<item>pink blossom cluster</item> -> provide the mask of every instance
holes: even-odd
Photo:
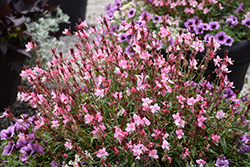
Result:
[[[173,45],[169,46],[169,53],[166,59],[157,51],[160,42],[168,44],[170,32],[165,26],[161,28],[158,41],[154,38],[155,34],[150,32],[147,28],[137,27],[132,23],[125,23],[126,33],[132,35],[132,54],[125,52],[125,48],[119,45],[119,36],[111,32],[109,24],[105,18],[99,19],[103,26],[98,30],[94,28],[87,29],[87,25],[81,21],[75,34],[79,39],[75,49],[70,49],[72,59],[64,59],[61,53],[57,54],[52,48],[54,59],[50,61],[47,69],[43,69],[39,62],[34,69],[27,67],[22,71],[21,76],[28,79],[33,86],[31,90],[20,89],[18,97],[21,101],[27,101],[41,113],[42,119],[36,122],[36,129],[44,130],[59,140],[61,135],[65,136],[63,144],[67,150],[74,150],[85,157],[85,161],[91,164],[99,163],[105,166],[110,166],[111,162],[121,163],[126,156],[133,161],[137,160],[142,164],[153,165],[159,161],[169,164],[181,158],[184,162],[189,160],[190,155],[195,149],[195,158],[200,165],[205,164],[208,159],[206,151],[215,146],[227,135],[236,136],[236,134],[225,131],[234,125],[227,121],[237,116],[240,120],[242,112],[237,109],[238,103],[232,103],[225,105],[221,105],[225,89],[232,87],[226,76],[226,64],[232,62],[226,57],[215,61],[218,66],[217,73],[219,74],[220,86],[213,85],[203,78],[200,82],[196,83],[192,81],[197,71],[202,71],[207,64],[199,65],[194,57],[198,51],[203,51],[207,47],[205,63],[212,59],[216,48],[211,43],[207,46],[203,46],[201,41],[189,33],[181,33],[175,40]],[[186,52],[190,47],[194,49],[187,61]],[[88,150],[95,162],[84,153]],[[192,7],[196,1],[188,1]],[[155,5],[162,1],[153,1]],[[65,34],[71,35],[66,29]]]

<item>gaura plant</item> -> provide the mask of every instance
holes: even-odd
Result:
[[[219,84],[209,83],[207,78],[202,75],[208,63],[214,56],[220,44],[211,36],[206,45],[193,34],[180,32],[174,41],[170,42],[171,31],[167,27],[172,21],[167,17],[162,18],[163,25],[157,34],[146,27],[140,27],[133,21],[124,25],[131,36],[131,48],[129,52],[120,43],[119,34],[112,30],[106,18],[100,17],[99,21],[102,25],[101,29],[93,28],[87,28],[86,22],[80,22],[74,35],[80,38],[76,44],[76,49],[70,49],[71,59],[63,58],[62,53],[57,54],[53,48],[54,59],[49,62],[46,69],[38,62],[35,68],[24,67],[21,76],[28,79],[33,87],[31,90],[21,89],[18,95],[19,100],[26,101],[39,112],[41,118],[35,124],[36,135],[49,143],[47,154],[54,158],[51,164],[60,166],[65,163],[69,164],[69,159],[73,160],[75,154],[84,158],[77,165],[99,166],[190,166],[190,164],[202,166],[249,166],[249,111],[250,107],[247,98],[239,98],[238,94],[231,91],[233,84],[227,79],[227,65],[232,64],[232,60],[225,54],[224,58],[215,57],[214,62]],[[166,59],[156,50],[164,42],[169,49]],[[198,52],[206,50],[206,55],[198,66],[195,56]],[[186,60],[186,51],[190,48],[194,50]],[[35,45],[32,41],[28,46],[36,51]],[[72,35],[67,29],[63,32],[67,35]],[[56,154],[59,147],[61,151],[61,155]],[[197,77],[197,82],[192,80]]]
[[[167,15],[176,21],[170,27],[176,30],[176,26],[185,29],[189,32],[195,33],[197,36],[206,41],[209,36],[215,36],[216,41],[223,45],[230,46],[237,41],[241,41],[250,37],[250,6],[248,0],[237,1],[225,0],[221,1],[213,0],[132,0],[127,0],[123,1],[119,0],[115,0],[114,3],[106,6],[107,11],[106,16],[113,26],[113,29],[121,30],[124,22],[129,22],[132,20],[139,26],[143,26],[150,27],[153,32],[153,30],[158,31],[162,24],[162,19]],[[139,18],[144,16],[142,15],[147,15],[147,21],[141,21]],[[129,39],[125,40],[129,43]],[[129,38],[128,34],[125,35]],[[120,33],[125,34],[122,31]]]

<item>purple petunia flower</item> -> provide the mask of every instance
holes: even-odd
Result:
[[[148,12],[144,11],[140,14],[140,17],[142,17],[146,19],[146,21],[149,21],[150,19],[152,19],[153,16],[152,16],[152,14]],[[145,18],[146,17],[146,18]]]
[[[140,27],[141,28],[146,28],[147,27],[146,22],[145,20],[141,20],[139,21],[135,21],[135,25]]]
[[[198,25],[202,23],[202,19],[198,19],[200,18],[197,16],[193,17],[193,18],[195,21],[195,25]]]
[[[22,152],[23,154],[21,158],[22,161],[26,161],[28,158],[29,157],[33,157],[37,154],[39,153],[44,154],[43,149],[43,148],[40,144],[36,144],[30,143],[28,145],[21,148],[20,150],[21,154]]]
[[[31,125],[29,123],[23,122],[20,118],[19,121],[18,119],[14,125],[14,128],[16,133],[22,132],[27,133],[28,131],[28,127]]]
[[[161,17],[157,15],[154,17],[153,18],[153,22],[155,23],[159,23],[157,22],[161,21]]]
[[[10,155],[11,154],[15,144],[14,143],[13,141],[9,141],[8,143],[9,144],[5,146],[4,149],[3,153],[1,154],[6,155]]]
[[[215,37],[216,41],[222,44],[225,44],[228,38],[228,37],[225,33],[224,31],[220,31],[219,33],[215,35]]]
[[[207,42],[210,40],[208,39],[214,35],[206,34],[204,37],[204,41]]]
[[[135,8],[131,8],[128,12],[127,16],[128,14],[128,18],[134,17],[136,10]]]
[[[53,167],[59,167],[63,166],[59,164],[54,160],[55,161],[50,162],[50,166]]]
[[[129,45],[128,45],[125,50],[125,54],[126,53],[131,56],[133,56],[133,48]]]
[[[170,41],[168,41],[170,45],[174,45],[175,42],[172,36],[171,35],[169,40]]]
[[[122,42],[127,40],[128,38],[127,39],[127,34],[125,33],[120,33],[118,38],[119,42]]]
[[[203,30],[207,30],[205,31],[210,30],[210,28],[209,24],[205,23],[201,23],[203,26]]]
[[[246,25],[249,29],[250,27],[250,18],[244,18],[246,19],[242,20],[242,25]]]
[[[117,24],[113,25],[110,29],[110,32],[113,33],[117,28]]]
[[[229,161],[225,159],[227,158],[224,156],[220,159],[219,157],[217,160],[215,166],[218,167],[229,167]]]
[[[203,34],[203,32],[204,26],[201,24],[198,25],[194,27],[195,34]]]
[[[195,25],[196,20],[193,18],[189,19],[184,23],[184,25],[187,29],[188,28]]]
[[[113,12],[107,12],[105,16],[108,20],[112,20],[114,16],[113,17]]]
[[[23,148],[21,147],[27,146],[28,142],[26,139],[20,139],[22,140],[18,140],[16,144],[16,148],[18,149],[19,148]]]
[[[111,8],[111,3],[107,5],[106,5],[104,10],[107,11],[109,11]]]
[[[114,11],[119,10],[119,9],[122,5],[122,4],[121,0],[115,0],[113,4],[113,7]]]
[[[238,23],[238,21],[237,17],[236,17],[232,15],[231,15],[227,18],[226,23],[228,23],[229,27],[233,27],[237,25]]]
[[[238,152],[245,153],[250,152],[250,146],[249,146],[244,143],[243,144],[238,150]]]
[[[234,40],[232,40],[234,39],[229,36],[227,36],[227,39],[224,45],[228,46],[232,46]]]
[[[14,126],[11,126],[6,129],[3,129],[0,134],[1,138],[1,140],[8,139],[12,138],[14,134],[14,128],[15,130]]]
[[[235,13],[240,12],[244,13],[244,11],[242,7],[243,7],[243,3],[240,3],[239,7],[235,10]]]
[[[213,21],[215,22],[211,21],[213,22],[209,22],[210,29],[211,31],[216,30],[221,26],[219,24],[218,21]]]

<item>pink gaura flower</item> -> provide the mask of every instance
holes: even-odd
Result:
[[[106,153],[106,148],[101,148],[103,149],[100,149],[96,152],[93,153],[96,154],[97,157],[103,159],[104,159],[109,155],[107,151]]]
[[[151,123],[145,116],[142,120],[143,125],[145,125],[149,126]]]
[[[169,143],[165,140],[164,139],[161,147],[165,150],[169,150]]]
[[[182,129],[178,130],[176,130],[177,138],[180,139],[181,139],[184,134]]]
[[[50,126],[55,127],[61,126],[60,125],[58,120],[57,120],[53,121],[51,121],[51,123],[52,125]]]
[[[189,0],[189,2],[190,6],[195,7],[198,5],[198,2],[194,0]]]
[[[219,135],[211,134],[212,139],[217,143],[219,143],[219,139],[221,138]]]
[[[70,142],[72,141],[67,141],[64,145],[67,149],[71,150],[73,147],[72,143]]]
[[[142,106],[145,106],[143,107],[147,106],[146,107],[149,106],[152,102],[153,101],[148,98],[142,98],[142,103],[143,101]]]
[[[209,11],[210,10],[206,7],[203,11],[204,14],[207,14]]]
[[[182,156],[181,154],[182,159],[183,159],[187,158],[185,157],[188,156],[190,152],[189,149],[186,148],[184,149],[183,150]]]
[[[104,89],[95,89],[95,94],[94,92],[95,95],[100,97],[103,98],[104,96]]]
[[[70,32],[70,29],[66,29],[66,27],[63,32],[62,30],[62,34],[68,35],[72,34]]]
[[[158,104],[156,102],[155,104],[150,106],[151,112],[154,113],[160,110],[160,108]]]
[[[135,130],[135,123],[128,123],[126,124],[127,126],[125,130],[128,132],[134,132]]]
[[[168,28],[161,27],[160,30],[161,31],[157,34],[162,38],[164,38],[168,36],[171,32]]]
[[[28,52],[35,48],[36,47],[36,43],[35,45],[34,41],[30,41],[32,42],[27,42],[29,43],[25,45],[26,49],[26,52]]]
[[[187,99],[187,104],[191,106],[192,106],[196,103],[196,99],[195,99],[192,97]]]
[[[88,27],[86,21],[82,21],[84,22],[80,22],[82,23],[79,25],[78,24],[78,28],[83,28]]]
[[[197,120],[198,120],[198,126],[204,128],[205,128],[205,125],[203,123],[207,118],[202,115],[203,116],[199,116]]]
[[[219,119],[225,117],[225,112],[224,114],[223,110],[221,110],[216,113],[216,118]]]
[[[120,143],[125,136],[126,135],[128,135],[128,132],[123,132],[119,127],[115,127],[115,129],[114,138],[118,140]]]
[[[199,167],[202,167],[206,165],[206,161],[205,161],[202,159],[198,159],[197,158],[196,163],[199,164]]]
[[[158,159],[159,157],[157,154],[157,150],[152,150],[149,152],[149,156],[153,159]]]
[[[119,66],[124,69],[126,69],[128,66],[128,62],[126,60],[122,60],[119,62]]]

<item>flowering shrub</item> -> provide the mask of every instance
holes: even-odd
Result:
[[[202,75],[207,66],[208,61],[212,59],[219,45],[212,37],[204,47],[203,42],[190,33],[180,33],[174,42],[170,42],[171,31],[165,26],[161,27],[158,35],[144,27],[137,27],[134,23],[124,25],[131,34],[131,49],[128,54],[125,47],[119,45],[119,34],[113,31],[105,18],[100,18],[102,29],[91,28],[87,30],[86,22],[81,22],[75,35],[79,37],[79,41],[76,45],[77,49],[69,49],[73,59],[65,59],[53,49],[54,59],[48,63],[48,68],[44,70],[39,62],[35,68],[25,67],[21,74],[34,86],[32,90],[21,89],[18,98],[22,101],[29,101],[31,106],[37,109],[41,118],[33,123],[37,136],[50,143],[47,153],[52,155],[51,166],[59,166],[64,163],[66,157],[73,161],[75,154],[82,157],[82,161],[75,161],[77,164],[93,166],[182,166],[190,164],[213,166],[244,165],[249,165],[248,143],[249,119],[249,111],[248,102],[245,98],[241,99],[231,91],[232,84],[227,77],[228,70],[227,65],[233,62],[225,55],[224,59],[217,57],[214,61],[216,68],[215,72],[218,76],[219,85],[209,83]],[[170,51],[165,59],[156,49],[164,42]],[[199,65],[194,57],[199,51],[203,51],[206,46],[206,56]],[[163,26],[172,22],[169,18],[163,18]],[[194,50],[186,60],[186,52],[190,48]],[[61,151],[59,156],[54,155],[59,147]],[[34,43],[29,44],[30,49],[36,49]],[[196,76],[198,83],[191,80]],[[66,29],[65,34],[71,35]],[[72,165],[72,161],[66,163]]]
[[[113,4],[109,4],[106,8],[107,11],[106,16],[113,26],[112,29],[125,30],[122,25],[126,22],[129,23],[132,19],[137,26],[145,26],[157,32],[162,25],[163,18],[167,16],[176,20],[169,28],[176,29],[176,25],[187,30],[189,32],[194,33],[206,41],[211,36],[215,36],[216,41],[223,45],[231,46],[235,42],[240,41],[245,39],[249,39],[250,29],[250,6],[247,0],[237,1],[231,1],[223,0],[225,1],[209,0],[171,0],[127,0],[123,1],[119,0],[115,0]],[[129,39],[130,33],[126,33]],[[142,19],[145,14],[146,18]],[[119,32],[123,34],[125,32]]]

